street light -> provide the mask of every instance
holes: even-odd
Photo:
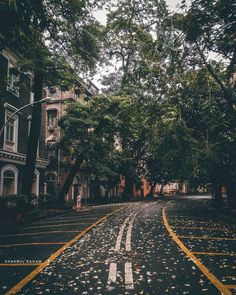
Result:
[[[0,131],[0,139],[3,132],[4,129],[8,123],[14,116],[15,115],[22,110],[28,107],[29,106],[36,104],[45,102],[51,99],[47,97],[48,98],[44,98],[38,101],[30,103],[26,105],[25,105],[10,115],[8,119],[7,119],[5,123],[2,127]]]

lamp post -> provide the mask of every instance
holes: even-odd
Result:
[[[41,103],[45,102],[49,100],[49,98],[44,98],[40,100],[35,102],[30,103],[26,105],[25,105],[13,113],[11,114],[2,127],[0,131],[0,139],[1,137],[1,136],[3,132],[3,131],[8,123],[17,113],[26,108],[35,104]]]

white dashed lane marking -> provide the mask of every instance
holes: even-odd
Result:
[[[129,215],[125,220],[121,227],[118,235],[117,238],[115,246],[115,252],[116,252],[120,251],[122,238],[126,225],[128,222],[131,215]]]
[[[134,288],[133,278],[132,267],[132,263],[130,262],[126,262],[125,265],[125,288],[129,290],[133,290]]]
[[[125,229],[128,223],[129,223],[126,237],[125,250],[128,252],[132,251],[131,250],[131,240],[133,225],[136,217],[139,213],[147,208],[153,204],[149,204],[134,212],[133,212],[126,218],[120,228],[117,238],[114,250],[115,252],[119,252],[121,249],[122,238],[124,234]],[[125,274],[125,288],[128,290],[132,290],[134,289],[134,285],[132,267],[132,263],[130,262],[125,262],[124,268]],[[107,288],[112,291],[115,287],[111,284],[116,284],[117,276],[117,263],[111,262],[109,266],[109,271]]]
[[[116,283],[117,271],[117,263],[110,263],[109,271],[108,284],[109,286],[109,284]]]

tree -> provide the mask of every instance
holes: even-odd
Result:
[[[178,102],[181,112],[181,116],[187,126],[191,131],[192,144],[190,140],[191,159],[189,158],[192,163],[190,166],[188,180],[198,186],[203,186],[207,184],[211,184],[217,203],[220,205],[222,201],[222,197],[220,193],[220,189],[223,185],[226,188],[229,202],[232,206],[235,201],[235,194],[233,193],[235,185],[235,134],[236,134],[234,114],[231,112],[231,108],[225,100],[222,100],[223,93],[220,87],[205,68],[186,72],[181,81],[182,87],[174,97],[169,101],[174,104]],[[218,65],[218,73],[219,77],[224,76],[224,68]]]
[[[186,14],[182,15],[176,14],[175,18],[178,29],[179,28],[185,33],[186,41],[193,45],[201,58],[205,66],[215,81],[221,88],[223,96],[222,96],[231,108],[235,103],[235,93],[229,83],[235,70],[234,67],[236,60],[236,50],[235,27],[234,14],[235,16],[235,4],[231,1],[211,0],[207,2],[203,0],[194,0]],[[224,75],[219,76],[216,69],[208,60],[207,55],[213,52],[217,53],[221,58],[227,65],[227,69]]]
[[[105,32],[105,52],[107,59],[116,64],[115,72],[104,78],[105,85],[108,85],[107,92],[111,91],[131,96],[131,105],[122,113],[124,125],[119,134],[124,155],[123,169],[122,174],[125,176],[126,184],[124,195],[126,199],[133,195],[133,183],[140,183],[142,177],[145,173],[143,158],[145,144],[149,126],[145,124],[147,113],[145,109],[150,100],[156,103],[162,97],[165,92],[163,75],[166,70],[167,53],[166,49],[169,48],[168,39],[171,27],[167,9],[164,1],[128,1],[118,1],[115,6],[113,4],[108,16],[107,26]]]
[[[100,26],[94,19],[91,13],[92,9],[96,4],[91,1],[65,1],[9,1],[10,5],[5,4],[3,9],[0,13],[0,18],[2,22],[1,31],[3,38],[1,38],[1,48],[9,47],[14,50],[23,57],[20,63],[22,68],[26,71],[32,71],[34,78],[33,88],[34,90],[34,102],[39,101],[42,97],[42,93],[43,85],[48,84],[48,78],[57,77],[61,80],[66,80],[65,74],[71,78],[71,71],[66,71],[68,62],[76,70],[93,68],[97,59],[99,58],[99,34]],[[23,193],[30,196],[33,181],[34,169],[36,160],[38,141],[41,123],[41,104],[36,104],[33,109],[31,128],[29,136],[25,167],[23,179]],[[56,79],[53,79],[55,84]]]
[[[152,121],[152,136],[148,138],[148,143],[146,143],[146,148],[144,157],[146,166],[146,178],[152,185],[149,193],[151,196],[157,183],[161,185],[161,189],[160,194],[162,194],[162,190],[165,185],[171,182],[182,182],[187,179],[191,166],[191,156],[190,149],[192,142],[191,130],[187,126],[183,119],[180,116],[178,108],[174,105],[168,104],[167,103],[160,106],[154,110],[150,110],[150,113],[154,111],[157,116],[156,122]]]
[[[75,176],[79,169],[83,165],[90,168],[97,177],[98,175],[98,169],[101,176],[108,174],[115,177],[116,173],[116,169],[111,169],[111,163],[118,154],[115,150],[115,138],[118,136],[120,128],[120,118],[126,98],[122,97],[109,96],[101,95],[102,96],[93,97],[86,103],[79,102],[69,105],[65,116],[61,119],[60,126],[62,130],[62,134],[60,146],[64,151],[74,162],[61,191],[61,198],[63,199],[68,192]]]

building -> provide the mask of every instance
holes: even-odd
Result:
[[[47,168],[46,177],[47,193],[53,195],[58,195],[62,186],[64,183],[72,163],[71,160],[66,157],[61,150],[57,148],[55,144],[60,140],[60,127],[58,126],[58,122],[65,112],[66,108],[66,103],[70,101],[87,101],[92,96],[98,94],[98,89],[90,80],[88,84],[80,80],[79,79],[78,83],[69,89],[58,86],[45,89],[44,96],[51,99],[46,103],[45,124],[45,135],[46,133],[45,141],[47,152],[47,157],[49,161],[49,164]],[[90,175],[86,174],[86,171],[80,170],[74,178],[73,184],[67,197],[69,199],[73,199],[79,192],[85,200],[90,196]]]
[[[27,144],[32,115],[32,106],[29,106],[18,113],[11,118],[5,127],[0,137],[0,196],[4,196],[20,194],[22,187],[23,170],[26,159]],[[17,67],[18,56],[9,50],[4,50],[0,52],[0,128],[2,128],[11,115],[22,107],[32,102],[33,102],[33,94],[31,90],[32,82],[32,78],[31,74],[21,72]],[[45,171],[47,164],[45,157],[45,151],[44,128],[41,128],[42,132],[39,141],[38,154],[35,171],[32,193],[38,196],[39,194],[44,192],[44,183]]]

